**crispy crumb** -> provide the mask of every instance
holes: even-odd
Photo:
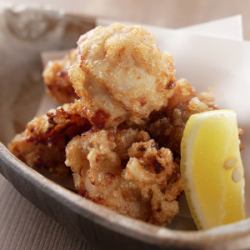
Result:
[[[129,216],[156,224],[163,225],[169,223],[178,211],[178,203],[177,199],[183,189],[181,183],[178,165],[173,162],[171,151],[165,148],[158,150],[155,142],[151,140],[147,132],[131,129],[123,130],[101,130],[96,132],[90,131],[74,138],[68,145],[66,149],[66,165],[70,167],[73,172],[74,181],[76,188],[80,194],[98,203],[106,206],[118,212]]]
[[[178,198],[184,189],[179,169],[180,153],[180,146],[184,128],[188,119],[192,114],[217,109],[212,95],[207,92],[197,93],[190,83],[184,79],[176,81],[173,59],[169,54],[160,51],[153,36],[142,27],[114,24],[107,27],[98,27],[80,37],[77,49],[72,51],[63,59],[51,62],[46,67],[43,74],[46,87],[49,94],[61,103],[70,103],[49,111],[45,115],[35,118],[28,123],[24,132],[16,136],[9,145],[11,152],[28,165],[34,168],[44,168],[55,174],[62,176],[66,174],[72,173],[75,187],[79,194],[97,203],[105,206],[125,215],[158,225],[168,225],[179,210]],[[232,179],[236,182],[240,180],[242,174],[236,169],[232,173]],[[229,169],[232,163],[230,159],[225,164],[225,168]]]
[[[15,137],[8,146],[11,152],[28,165],[34,168],[44,168],[56,175],[65,175],[70,171],[66,168],[64,163],[65,159],[65,147],[68,141],[78,134],[82,133],[90,128],[90,124],[86,118],[81,115],[81,106],[79,102],[72,104],[67,104],[54,110],[50,110],[45,115],[35,118],[27,124],[25,131]]]
[[[76,50],[71,50],[63,59],[59,60],[49,61],[45,68],[43,73],[43,77],[47,93],[52,97],[59,103],[63,104],[65,103],[69,103],[73,102],[76,98],[78,98],[72,86],[72,84],[69,78],[68,73],[68,69],[72,63],[76,61]]]
[[[169,54],[160,51],[153,36],[143,28],[139,26],[128,26],[120,24],[113,24],[107,27],[97,27],[93,30],[81,36],[78,42],[79,59],[69,71],[70,79],[76,92],[82,99],[86,108],[89,120],[94,123],[92,118],[99,109],[109,115],[102,127],[113,127],[118,125],[125,120],[129,120],[140,125],[153,110],[158,110],[163,106],[167,105],[168,99],[172,96],[175,77],[175,71],[172,58]]]
[[[214,103],[214,99],[210,93],[206,93],[198,94],[189,82],[184,79],[179,79],[176,83],[173,96],[169,99],[169,103],[167,107],[163,109],[159,112],[151,115],[151,118],[148,123],[147,127],[150,134],[160,145],[170,148],[176,157],[179,158],[180,156],[180,144],[182,137],[183,132],[186,123],[189,117],[193,114],[211,110],[218,108]]]

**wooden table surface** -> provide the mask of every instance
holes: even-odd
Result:
[[[47,0],[0,0],[0,7],[6,5],[24,3],[22,4],[45,6],[64,10],[74,13],[80,13],[97,16],[113,18],[121,20],[130,20],[174,28],[175,27],[181,27],[237,14],[243,14],[244,34],[246,39],[250,39],[250,0],[194,0],[136,0],[105,0],[101,1],[93,0],[89,1],[79,0],[70,1],[64,0],[55,0],[51,1]],[[0,250],[25,249],[34,249],[38,250],[47,249],[93,249],[79,236],[74,234],[45,215],[24,198],[0,175]]]

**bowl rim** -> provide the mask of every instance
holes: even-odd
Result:
[[[174,244],[177,246],[185,246],[189,247],[210,245],[213,246],[220,244],[231,248],[235,243],[245,247],[246,242],[250,242],[250,218],[244,220],[239,222],[207,230],[193,231],[174,230],[149,224],[144,222],[121,215],[112,210],[86,199],[59,185],[45,177],[19,160],[0,142],[0,171],[3,175],[2,165],[7,166],[12,171],[14,171],[23,178],[30,181],[34,185],[44,189],[49,195],[69,208],[87,218],[91,218],[93,222],[101,225],[107,228],[125,235],[141,241],[160,246],[168,246]]]

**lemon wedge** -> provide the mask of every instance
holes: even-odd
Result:
[[[226,224],[232,223],[245,218],[244,195],[244,172],[240,153],[237,120],[235,112],[228,110],[216,110],[192,115],[187,122],[185,127],[181,145],[181,173],[183,177],[185,193],[192,216],[198,228],[202,229],[206,229]]]

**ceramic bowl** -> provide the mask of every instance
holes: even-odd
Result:
[[[7,149],[5,145],[15,134],[23,129],[25,123],[34,116],[43,93],[41,74],[42,68],[40,57],[42,51],[66,49],[75,46],[75,42],[81,33],[95,26],[95,19],[90,17],[74,16],[47,10],[33,9],[12,9],[1,9],[0,18],[0,56],[1,60],[0,75],[0,140],[4,143],[0,144],[0,171],[4,177],[10,181],[19,192],[39,208],[59,222],[67,226],[69,230],[75,230],[85,238],[95,249],[131,249],[135,250],[186,249],[246,249],[250,247],[250,219],[233,224],[204,231],[183,231],[154,226],[123,216],[83,198],[61,186],[32,169],[14,157]]]

